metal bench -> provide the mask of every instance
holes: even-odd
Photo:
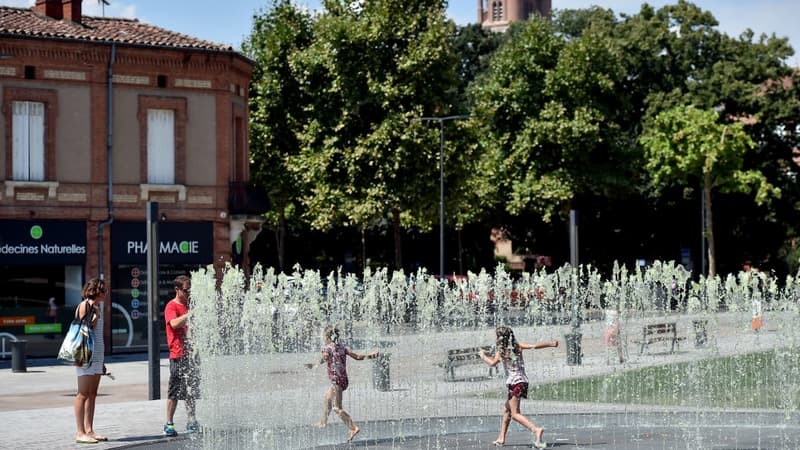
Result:
[[[636,342],[642,343],[641,344],[639,355],[643,354],[646,348],[652,343],[661,341],[662,342],[670,342],[671,344],[670,353],[674,353],[676,345],[686,338],[677,336],[677,328],[675,322],[664,323],[648,324],[643,327],[643,336],[641,340]]]
[[[483,347],[476,347],[448,350],[446,360],[443,365],[445,370],[445,376],[447,381],[455,381],[454,369],[457,367],[476,363],[485,364],[485,363],[480,356],[480,350],[483,350],[487,352],[491,352],[491,347],[487,346]],[[491,377],[493,369],[497,374],[498,372],[497,366],[493,367],[489,367],[488,376]]]

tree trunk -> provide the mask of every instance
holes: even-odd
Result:
[[[705,202],[706,228],[705,232],[707,237],[709,267],[708,276],[712,277],[716,275],[716,257],[715,242],[713,228],[712,205],[712,198],[711,194],[712,186],[712,172],[714,162],[711,158],[712,154],[708,154],[704,168],[704,191],[703,193]],[[725,144],[724,143],[728,127],[726,124],[722,130],[720,138],[720,147],[719,154],[721,154]]]
[[[708,276],[711,277],[716,276],[715,243],[713,228],[711,190],[711,173],[706,173],[704,177],[704,190],[703,194],[705,198],[706,230],[704,230],[708,244],[708,253],[709,267]]]
[[[280,212],[278,224],[275,230],[276,246],[277,250],[278,264],[279,271],[284,272],[285,243],[286,229],[286,224],[285,209],[280,207]]]
[[[402,242],[401,238],[400,217],[400,211],[397,209],[392,209],[392,219],[394,231],[395,260],[395,266],[396,270],[402,270]]]

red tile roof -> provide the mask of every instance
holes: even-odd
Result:
[[[163,29],[155,26],[140,22],[136,19],[106,18],[83,16],[81,23],[75,23],[68,20],[57,20],[35,12],[32,8],[0,7],[0,36],[13,36],[87,41],[150,46],[187,49],[199,49],[228,52],[233,51],[231,47]]]

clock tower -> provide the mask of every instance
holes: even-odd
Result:
[[[494,31],[505,31],[512,22],[527,20],[530,15],[535,14],[549,18],[551,11],[551,0],[478,0],[478,22],[485,28]]]

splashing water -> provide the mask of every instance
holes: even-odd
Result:
[[[341,340],[357,353],[381,352],[381,358],[367,361],[348,359],[349,387],[344,393],[344,408],[362,429],[359,439],[388,439],[400,449],[410,436],[430,436],[428,447],[442,445],[437,435],[496,431],[505,394],[504,378],[488,377],[486,364],[479,360],[455,367],[453,381],[448,380],[448,350],[494,345],[494,326],[512,326],[519,341],[531,343],[558,339],[580,327],[582,364],[566,365],[564,347],[525,352],[531,387],[529,398],[542,402],[538,410],[560,415],[559,424],[568,427],[601,426],[608,421],[637,428],[667,424],[679,428],[689,448],[703,448],[706,425],[735,426],[754,420],[766,427],[796,427],[800,402],[800,360],[798,333],[800,278],[790,276],[781,282],[767,273],[751,272],[691,280],[691,274],[673,262],[659,262],[632,270],[615,264],[608,279],[592,266],[564,266],[551,273],[541,271],[514,278],[499,265],[492,275],[486,271],[444,283],[422,269],[412,274],[384,269],[366,270],[362,278],[336,271],[326,275],[296,267],[290,276],[257,266],[248,280],[241,270],[229,266],[219,275],[211,267],[192,273],[190,337],[201,361],[202,382],[197,414],[206,431],[201,441],[204,448],[305,448],[344,442],[348,432],[334,411],[324,429],[311,428],[323,417],[323,395],[329,384],[324,365],[307,368],[310,363],[320,363],[321,331],[327,324],[339,327]],[[604,342],[605,310],[617,310],[625,363],[609,364]],[[642,345],[644,326],[657,323],[676,323],[677,352],[670,352],[671,339]],[[764,326],[757,331],[750,328],[754,314],[763,317]],[[530,417],[548,427],[547,418]],[[793,448],[798,442],[783,442]]]

